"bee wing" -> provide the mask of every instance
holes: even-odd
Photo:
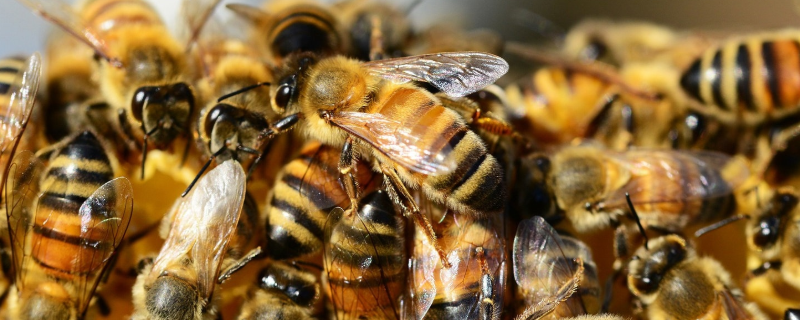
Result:
[[[79,272],[81,266],[97,266],[92,272],[84,277],[80,277],[80,281],[76,285],[79,310],[81,314],[85,311],[102,276],[112,258],[123,239],[131,219],[133,207],[133,191],[130,181],[124,177],[120,177],[106,183],[96,190],[80,207],[78,213],[81,223],[81,232],[80,237],[82,241],[77,257],[73,261],[73,272]],[[37,211],[37,220],[38,222],[41,211]],[[53,221],[48,216],[47,221]]]
[[[343,314],[348,320],[347,313],[356,313],[360,310],[371,309],[371,317],[378,319],[400,319],[400,310],[396,309],[399,297],[387,296],[391,293],[387,289],[392,280],[384,278],[382,266],[388,265],[387,261],[379,256],[378,248],[383,248],[392,246],[386,242],[398,240],[393,237],[387,239],[381,236],[370,236],[380,234],[374,226],[361,219],[359,214],[353,213],[355,219],[351,226],[346,224],[343,210],[336,209],[329,214],[325,225],[324,234],[325,243],[323,253],[324,268],[327,275],[330,296],[331,300],[340,301],[341,310],[338,309],[337,303],[333,303],[335,311],[334,319]],[[364,280],[365,275],[374,277],[374,270],[368,270],[377,266],[382,269],[378,284],[372,283],[375,279]],[[340,291],[333,290],[332,278],[345,283],[336,287],[346,288]],[[392,307],[380,307],[383,299],[392,299]],[[360,319],[359,316],[352,319]]]
[[[225,250],[236,227],[244,201],[246,175],[238,162],[229,160],[216,167],[203,177],[187,196],[178,200],[172,226],[166,241],[154,263],[150,277],[156,277],[172,263],[189,254],[198,274],[197,283],[199,292],[206,298],[210,297],[216,282]]]
[[[16,286],[24,286],[23,282],[25,269],[22,265],[26,262],[24,248],[26,236],[32,224],[34,211],[32,205],[39,192],[39,177],[44,167],[40,160],[30,151],[25,150],[16,155],[10,163],[6,172],[7,176],[6,183],[3,187],[3,197],[6,213]]]
[[[222,0],[183,0],[181,6],[181,15],[185,20],[184,29],[179,32],[180,36],[179,37],[185,41],[187,50],[187,52],[197,40],[206,24],[221,1]]]
[[[117,67],[122,67],[121,62],[115,58],[110,57],[108,48],[101,37],[90,27],[85,22],[71,6],[61,0],[20,0],[20,2],[45,19],[51,21],[62,29],[88,45],[92,48],[102,57]]]
[[[396,82],[418,81],[429,83],[446,94],[456,97],[468,95],[493,83],[508,71],[509,67],[508,63],[500,57],[491,54],[479,52],[446,52],[365,62],[363,64],[371,73]]]
[[[25,63],[25,69],[17,74],[12,84],[5,92],[11,92],[9,102],[2,112],[2,121],[0,121],[0,127],[4,131],[0,135],[0,153],[7,162],[12,158],[16,148],[30,118],[38,90],[41,73],[41,59],[39,53],[34,53]],[[0,166],[5,170],[9,163],[4,163]]]
[[[445,157],[454,149],[448,143],[438,151],[434,152],[420,148],[417,143],[423,139],[422,133],[413,133],[400,122],[376,113],[348,112],[338,112],[330,119],[333,124],[354,135],[371,145],[376,149],[404,167],[412,171],[428,175],[434,175],[449,172],[456,168],[456,163],[454,159]]]
[[[537,216],[521,222],[518,227],[513,246],[513,264],[514,276],[517,283],[526,293],[526,300],[539,302],[543,304],[536,309],[542,311],[554,308],[561,302],[569,298],[575,290],[569,290],[570,287],[575,287],[580,280],[582,273],[581,268],[575,266],[575,261],[565,256],[563,249],[564,245],[559,235],[543,218]],[[584,314],[586,310],[570,305],[577,309],[569,311],[577,315]]]
[[[303,207],[310,207],[325,208],[332,209],[336,207],[345,207],[348,205],[340,201],[336,201],[333,199],[345,199],[349,200],[339,180],[340,174],[337,167],[341,151],[328,146],[318,145],[316,147],[309,149],[300,156],[304,161],[303,163],[306,167],[300,180],[294,188],[298,194],[298,199],[307,200],[314,204]]]
[[[722,302],[724,311],[727,316],[727,319],[736,320],[745,320],[754,319],[742,304],[740,300],[733,296],[733,295],[728,288],[724,288],[723,290],[717,293],[719,298]]]
[[[626,205],[625,193],[630,193],[633,204],[675,202],[692,200],[716,198],[730,194],[747,179],[750,173],[746,163],[737,159],[721,153],[706,151],[648,150],[633,150],[620,155],[616,158],[625,163],[633,175],[643,176],[647,175],[662,179],[677,181],[681,189],[676,192],[646,192],[654,187],[649,179],[637,179],[628,183],[608,197],[606,204],[610,206]],[[688,168],[681,163],[694,164],[696,168]],[[697,174],[687,177],[687,169]],[[648,193],[646,199],[642,199],[636,196]]]

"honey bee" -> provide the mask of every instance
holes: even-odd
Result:
[[[403,55],[402,51],[412,36],[410,23],[405,12],[399,10],[394,6],[384,2],[365,0],[345,0],[332,5],[338,17],[349,33],[351,41],[350,55],[358,59],[367,61],[383,59],[385,54],[389,57],[398,57]]]
[[[326,223],[323,257],[324,269],[323,287],[334,308],[333,318],[340,319],[377,318],[386,319],[400,319],[402,295],[406,279],[406,259],[404,241],[404,224],[402,218],[397,216],[394,205],[387,192],[380,190],[369,193],[361,199],[358,212],[336,210],[330,214]]]
[[[317,275],[299,267],[281,262],[272,262],[259,272],[255,286],[248,293],[237,319],[241,320],[252,319],[311,319],[313,312],[312,306],[320,299],[320,288]]]
[[[94,53],[101,58],[96,64],[98,83],[103,100],[108,104],[116,115],[118,126],[118,134],[132,142],[134,148],[142,152],[142,175],[149,143],[159,149],[166,149],[180,136],[189,136],[190,116],[195,110],[195,94],[191,84],[192,74],[187,62],[185,48],[172,36],[154,8],[144,1],[98,0],[86,1],[77,10],[60,1],[20,0],[39,15],[55,24],[93,49]],[[204,7],[191,1],[186,1],[185,6]],[[199,15],[204,15],[204,10],[192,10]],[[84,58],[91,61],[95,58],[90,54]],[[186,17],[190,20],[197,20],[196,17]]]
[[[324,225],[329,213],[335,208],[349,208],[350,200],[339,182],[340,175],[337,168],[340,150],[321,145],[317,142],[311,142],[305,145],[299,156],[283,167],[275,184],[267,209],[268,220],[267,225],[269,256],[277,260],[291,259],[319,253],[323,245],[323,233]],[[362,164],[357,169],[359,185],[368,189],[376,175]]]
[[[412,254],[409,261],[408,301],[407,318],[422,319],[499,319],[503,308],[506,275],[505,242],[498,216],[478,218],[451,212],[428,202],[423,202],[426,214],[430,215],[437,238],[446,253],[451,267],[445,267],[441,264],[434,247],[427,243],[423,232],[419,230],[415,233]]]
[[[798,52],[794,46],[797,30],[784,30],[766,34],[757,34],[728,40],[715,47],[707,49],[695,59],[682,75],[679,81],[686,94],[701,105],[690,105],[698,110],[728,124],[753,126],[797,114],[800,99],[792,83],[798,72],[791,67],[795,64],[792,54]]]
[[[305,118],[301,127],[304,134],[325,144],[343,148],[340,167],[344,177],[344,184],[352,203],[357,201],[352,175],[356,161],[354,152],[368,159],[376,159],[376,169],[385,174],[402,197],[410,202],[411,197],[404,184],[415,188],[421,185],[430,198],[466,213],[499,213],[502,209],[503,189],[495,182],[503,179],[501,169],[494,158],[486,154],[486,148],[474,132],[470,131],[455,112],[443,107],[435,97],[420,88],[402,82],[412,80],[429,82],[451,96],[464,95],[486,86],[507,71],[507,64],[502,59],[488,54],[468,52],[435,54],[362,63],[342,57],[325,58],[318,61],[306,61],[307,65],[297,73],[280,77],[279,86],[273,87],[273,107],[282,114],[288,107],[303,114]],[[412,212],[420,212],[415,204],[409,204]]]
[[[729,274],[720,263],[710,257],[698,257],[694,249],[687,246],[686,240],[676,235],[668,235],[651,240],[645,246],[638,249],[629,264],[627,277],[629,289],[640,301],[644,307],[647,319],[767,319],[755,305],[741,300],[741,293],[736,287]]]
[[[516,319],[560,319],[567,318],[574,319],[583,315],[596,313],[599,309],[599,286],[596,267],[593,261],[590,249],[580,241],[571,237],[561,236],[541,217],[534,217],[523,221],[519,224],[514,241],[513,254],[514,277],[518,285],[517,294],[523,308]]]
[[[252,23],[251,38],[257,47],[270,63],[279,66],[288,55],[298,52],[311,52],[325,56],[345,53],[350,44],[345,31],[338,18],[326,7],[313,1],[272,1],[265,3],[264,10],[246,5],[240,4],[229,4],[225,6]]]
[[[90,132],[83,132],[69,139],[55,152],[46,168],[31,152],[18,153],[8,170],[6,211],[11,243],[15,280],[14,286],[9,296],[9,317],[17,319],[83,319],[87,313],[96,289],[120,245],[130,222],[133,203],[132,186],[125,177],[115,178],[112,163],[98,139]]]
[[[252,253],[237,261],[231,258],[231,247],[238,241],[237,228],[245,199],[245,188],[246,176],[241,166],[237,162],[229,160],[216,167],[202,178],[188,196],[177,201],[171,214],[171,226],[164,244],[157,257],[150,263],[143,267],[133,287],[134,313],[131,319],[210,319],[216,315],[216,308],[213,297],[217,283],[221,283],[253,257]]]
[[[563,210],[578,232],[585,232],[619,224],[620,219],[630,215],[629,208],[626,202],[626,194],[630,194],[631,202],[637,205],[641,222],[645,228],[670,232],[680,232],[687,224],[716,220],[732,214],[735,208],[734,191],[750,176],[746,162],[718,153],[663,150],[634,150],[618,153],[595,147],[567,147],[548,159],[540,158],[541,166],[547,170],[546,179],[559,208]]]
[[[614,22],[608,20],[592,19],[587,19],[572,27],[564,36],[563,43],[560,50],[562,54],[568,58],[584,61],[601,61],[615,65],[624,65],[629,63],[646,62],[662,62],[681,67],[687,65],[695,55],[700,53],[712,43],[708,34],[704,35],[696,32],[679,32],[664,26],[651,23],[638,21]]]
[[[749,250],[748,266],[750,279],[746,282],[746,291],[751,300],[761,305],[764,310],[775,315],[782,313],[785,309],[796,305],[800,290],[800,280],[795,272],[799,266],[794,248],[798,247],[794,236],[798,231],[794,223],[797,219],[798,205],[798,196],[792,188],[781,188],[775,191],[771,199],[747,221],[746,233]]]

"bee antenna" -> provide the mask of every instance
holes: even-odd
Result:
[[[411,2],[405,10],[405,15],[409,15],[413,9],[415,9],[421,2],[422,4],[422,0],[415,0]]]
[[[269,86],[272,84],[269,82],[261,82],[263,83],[259,83],[245,87],[224,95],[218,98],[217,103],[222,102],[222,101],[231,97],[262,86]]]
[[[305,261],[301,261],[295,260],[296,261],[292,261],[292,264],[296,266],[303,266],[310,267],[316,269],[320,271],[323,271],[323,267],[315,263]]]
[[[567,33],[563,28],[551,20],[541,15],[526,9],[522,9],[513,13],[512,18],[516,24],[528,29],[557,43],[561,43],[565,37]]]
[[[693,235],[697,238],[711,231],[715,230],[732,223],[739,220],[745,219],[749,219],[751,217],[746,214],[738,214],[740,215],[735,215],[722,220],[702,228],[698,229]]]
[[[181,197],[185,197],[190,191],[202,175],[208,168],[213,160],[218,156],[224,151],[227,149],[224,145],[207,160],[207,161],[195,177],[184,192],[181,195]]]
[[[159,127],[159,126],[154,127],[151,131],[146,133],[144,136],[143,143],[143,147],[142,162],[140,179],[144,181],[145,171],[145,167],[148,149],[148,140],[149,136],[155,132]]]
[[[635,209],[630,197],[629,193],[625,193],[626,200],[636,223],[642,236],[644,237],[645,241],[644,246],[646,250],[649,250],[648,243],[649,240],[646,234],[645,230]]]

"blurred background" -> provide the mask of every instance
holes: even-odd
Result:
[[[680,29],[698,29],[714,31],[740,32],[800,26],[800,15],[797,9],[797,0],[767,0],[763,1],[727,0],[648,0],[560,0],[529,0],[488,1],[484,0],[422,0],[410,13],[415,28],[420,29],[437,22],[445,21],[457,23],[467,28],[490,28],[498,31],[510,40],[525,41],[543,40],[542,36],[519,23],[517,17],[522,12],[532,12],[551,21],[564,30],[584,18],[607,18],[617,20],[645,20]],[[21,4],[13,0],[0,0],[0,56],[42,50],[50,25],[33,14]],[[165,20],[174,25],[178,19],[178,10],[181,0],[152,1],[164,14]],[[400,8],[411,6],[414,0],[392,1]],[[259,4],[260,0],[227,0],[223,2]],[[331,0],[320,0],[324,2],[336,2]]]

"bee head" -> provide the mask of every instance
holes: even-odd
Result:
[[[684,239],[675,235],[668,235],[650,241],[650,249],[643,247],[638,250],[629,265],[629,285],[636,295],[642,295],[651,294],[657,290],[662,279],[669,270],[678,264],[686,260],[689,253]]]
[[[208,143],[209,152],[216,155],[215,160],[220,163],[232,158],[238,161],[256,156],[262,141],[261,133],[269,129],[269,125],[263,116],[226,103],[217,103],[211,110],[204,115],[201,130],[203,137]]]
[[[190,86],[183,82],[157,86],[149,86],[139,87],[132,96],[130,115],[136,122],[140,123],[147,139],[151,140],[158,146],[163,146],[175,139],[181,133],[187,129],[190,115],[194,107],[194,94]]]

